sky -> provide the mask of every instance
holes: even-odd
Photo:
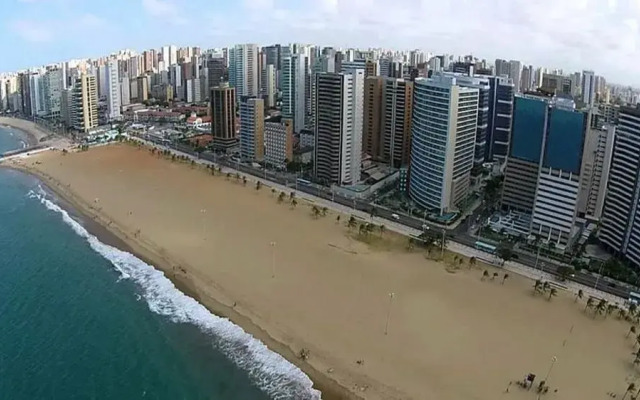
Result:
[[[566,72],[591,69],[611,82],[640,86],[639,49],[640,0],[242,0],[0,0],[0,73],[76,58],[96,57],[127,48],[139,51],[171,44],[181,46],[222,47],[240,43],[256,43],[260,45],[295,42],[344,47],[379,47],[395,49],[420,49],[440,54],[473,55],[493,63],[495,58],[516,59],[536,67],[561,68]]]

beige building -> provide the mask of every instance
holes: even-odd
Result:
[[[95,76],[83,73],[75,81],[71,94],[70,117],[73,128],[79,131],[86,132],[98,126],[98,104],[97,85]]]
[[[212,118],[212,129],[213,143],[214,147],[220,150],[227,150],[233,147],[237,146],[236,129],[236,116],[235,112],[236,98],[236,91],[234,87],[230,87],[226,82],[216,87],[212,88],[210,98]]]
[[[293,160],[293,121],[290,119],[285,119],[277,120],[281,117],[277,117],[275,121],[268,121],[264,123],[264,160],[267,165],[278,167],[286,167],[286,163]]]
[[[137,96],[138,102],[142,102],[148,100],[149,90],[149,84],[148,77],[146,76],[140,76],[136,78],[137,88]]]
[[[411,134],[411,113],[413,101],[413,82],[395,78],[367,77],[365,83],[363,141],[363,151],[377,161],[388,163],[396,168],[409,163]]]

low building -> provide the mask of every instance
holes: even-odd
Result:
[[[211,126],[211,116],[196,116],[193,112],[190,117],[186,119],[186,124],[187,128],[192,129],[205,129],[210,130]]]
[[[182,122],[185,118],[184,114],[176,112],[168,111],[144,110],[140,111],[134,112],[134,122],[145,122],[168,123],[177,123]]]

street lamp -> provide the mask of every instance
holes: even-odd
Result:
[[[276,247],[276,242],[271,240],[270,245],[272,248],[272,278],[275,278],[275,271]]]
[[[388,333],[388,327],[391,313],[392,307],[392,302],[395,295],[395,293],[394,292],[390,292],[389,295],[389,304],[386,321],[384,334],[387,335]]]
[[[594,286],[594,290],[595,288],[597,291],[597,287],[602,273],[602,270],[604,266],[604,262],[602,262],[599,269],[597,278],[596,279]]]
[[[548,387],[548,379],[555,363],[556,363],[557,359],[556,355],[551,358],[551,363],[548,371],[545,377],[544,381],[547,385]]]
[[[200,211],[201,215],[202,225],[202,232],[203,240],[206,240],[206,231],[205,233],[206,228],[204,214],[206,214],[206,209],[201,209]]]

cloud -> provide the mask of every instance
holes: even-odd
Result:
[[[42,43],[51,41],[53,38],[53,33],[46,27],[36,22],[28,20],[17,20],[9,23],[9,29],[25,41],[36,43]]]
[[[184,25],[187,20],[183,16],[180,7],[171,0],[142,0],[142,6],[145,12],[150,16],[154,18],[163,20],[176,25]]]

